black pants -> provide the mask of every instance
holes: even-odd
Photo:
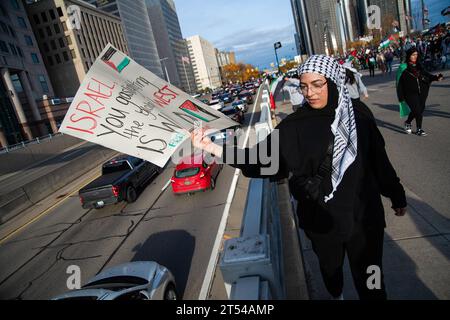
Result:
[[[371,229],[367,229],[356,223],[349,241],[337,240],[333,237],[312,234],[305,230],[305,232],[312,242],[313,249],[319,260],[322,277],[325,285],[329,293],[334,297],[338,297],[343,292],[343,266],[345,254],[347,254],[349,261],[355,287],[361,300],[386,300],[386,294],[382,265],[383,244],[384,228],[380,227]],[[380,289],[369,289],[367,285],[367,280],[375,273],[368,271],[368,267],[373,265],[379,267],[381,272],[380,283]]]
[[[369,65],[369,68],[370,76],[373,77],[375,76],[375,66],[373,66]]]
[[[411,95],[406,98],[406,102],[410,108],[411,111],[406,121],[406,123],[411,124],[411,123],[415,118],[416,120],[417,129],[422,129],[423,113],[425,108],[426,96],[427,95],[418,96],[420,95]]]

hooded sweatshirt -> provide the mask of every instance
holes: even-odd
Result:
[[[274,156],[269,164],[260,156],[256,164],[249,164],[250,154],[266,155],[265,152],[258,153],[263,145],[267,146],[269,156],[279,153],[278,168],[270,177],[272,181],[290,177],[289,182],[291,192],[298,202],[297,211],[300,226],[314,236],[329,236],[346,240],[351,234],[355,222],[359,222],[368,228],[385,228],[384,212],[380,194],[390,197],[394,208],[401,208],[407,206],[404,190],[387,156],[383,139],[376,125],[373,115],[363,102],[353,104],[358,135],[358,150],[356,159],[347,170],[342,181],[333,198],[325,204],[321,196],[318,201],[311,201],[299,186],[309,177],[313,177],[324,160],[328,146],[333,137],[329,126],[334,121],[338,98],[338,92],[335,84],[328,80],[328,105],[321,109],[313,109],[307,102],[301,109],[285,118],[276,128],[279,139],[277,145],[271,146],[273,132],[262,142],[252,148],[240,149],[236,146],[224,146],[222,158],[223,162],[240,169],[246,177],[269,178],[261,173],[261,168],[267,168],[273,165],[278,157]],[[328,194],[332,188],[330,175],[324,179],[321,187],[323,194]],[[238,158],[248,159],[244,164],[236,162]]]

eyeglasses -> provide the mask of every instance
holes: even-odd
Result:
[[[327,81],[326,81],[322,83],[317,82],[313,82],[311,85],[311,87],[309,87],[305,85],[300,85],[300,90],[304,96],[305,95],[308,93],[308,88],[313,93],[317,93],[321,92],[322,88],[327,84]]]

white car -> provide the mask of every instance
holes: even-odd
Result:
[[[53,300],[176,300],[178,297],[176,290],[175,279],[169,270],[155,262],[151,261],[138,261],[124,264],[105,270],[87,282],[81,289],[71,291],[53,298]]]
[[[247,112],[248,108],[247,103],[243,100],[237,100],[232,103],[232,106],[237,108],[244,112]]]
[[[224,102],[218,99],[212,99],[214,100],[210,100],[208,104],[210,107],[216,110],[218,110],[224,107]]]

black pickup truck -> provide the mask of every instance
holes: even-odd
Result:
[[[102,175],[78,191],[80,199],[83,208],[94,208],[99,209],[106,205],[116,203],[124,200],[129,203],[134,202],[137,198],[137,190],[147,184],[152,178],[160,173],[162,169],[151,163],[132,156],[122,155],[115,158],[103,164],[102,169]]]

